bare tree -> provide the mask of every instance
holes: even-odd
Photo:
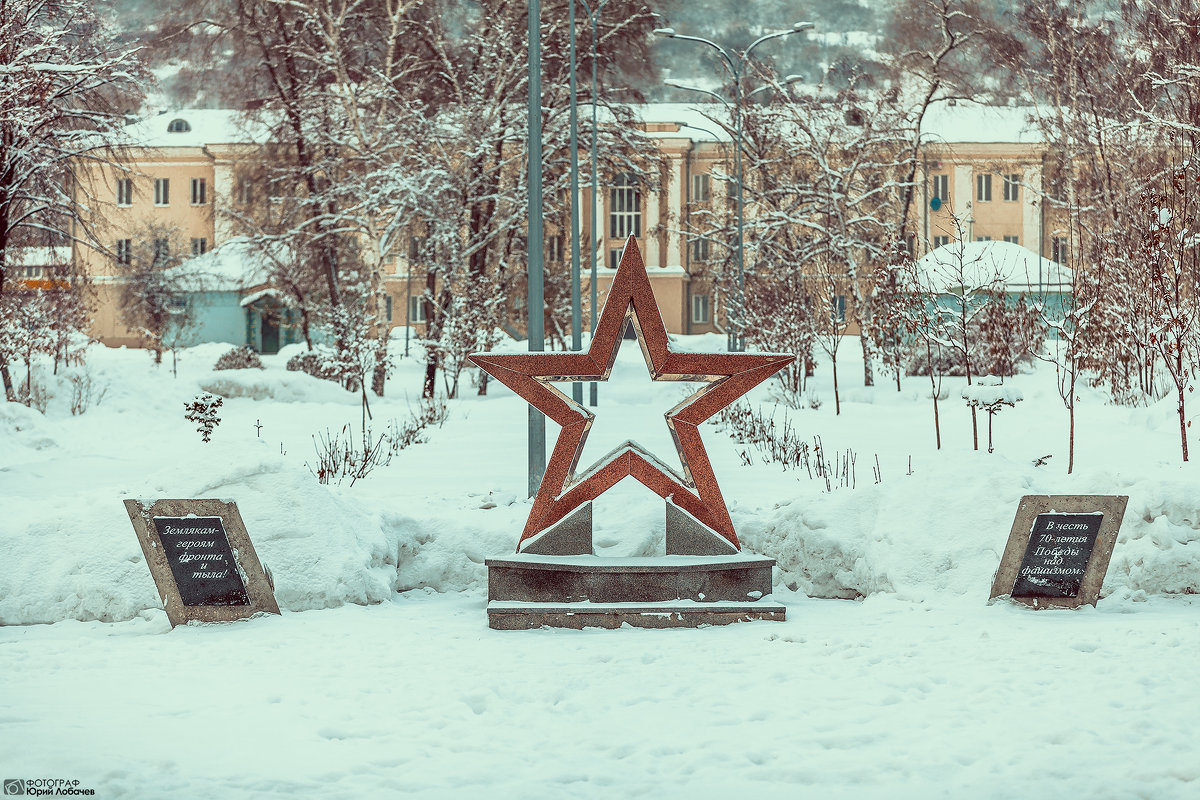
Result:
[[[80,182],[74,181],[75,172],[92,162],[112,160],[111,145],[124,125],[123,98],[136,93],[143,76],[134,49],[118,46],[110,30],[96,13],[91,0],[4,0],[0,5],[0,299],[12,289],[9,249],[32,232],[43,231],[66,242],[73,237],[95,243],[80,211],[88,202]],[[6,359],[0,353],[0,374],[7,399],[15,397]]]
[[[1188,461],[1186,397],[1194,388],[1193,382],[1200,364],[1200,307],[1196,304],[1200,294],[1200,216],[1197,208],[1200,203],[1200,167],[1190,162],[1174,169],[1168,192],[1147,195],[1142,207],[1149,218],[1143,225],[1139,258],[1150,277],[1152,314],[1157,323],[1149,333],[1149,343],[1159,354],[1175,389],[1183,460]]]
[[[930,383],[936,448],[941,449],[939,402],[945,361],[943,354],[950,340],[950,333],[946,328],[946,319],[941,309],[941,291],[930,271],[919,269],[914,259],[906,256],[900,263],[881,269],[876,280],[882,286],[899,288],[894,302],[888,305],[887,312],[891,318],[885,321],[890,327],[903,331],[911,346],[923,361]]]

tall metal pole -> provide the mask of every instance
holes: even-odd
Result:
[[[591,41],[592,47],[591,84],[592,128],[590,148],[591,198],[590,232],[591,244],[590,281],[590,331],[594,335],[598,317],[598,256],[599,252],[598,225],[600,184],[598,169],[598,121],[597,104],[598,18],[600,12],[610,0],[604,0],[594,9],[587,5],[586,0],[581,0],[587,8],[591,24]],[[598,385],[593,380],[589,387],[589,404],[593,407],[598,406]]]
[[[702,37],[678,34],[671,27],[654,30],[655,35],[675,39],[698,42],[716,50],[733,81],[734,95],[733,111],[735,132],[735,173],[737,236],[735,252],[735,284],[730,312],[730,322],[727,343],[728,351],[744,350],[745,345],[744,336],[741,331],[744,324],[743,313],[744,289],[744,179],[742,167],[743,155],[743,143],[741,117],[742,106],[745,99],[742,92],[742,73],[753,50],[766,41],[792,35],[813,28],[812,23],[797,23],[789,30],[770,33],[761,36],[739,53]],[[667,81],[668,85],[678,88],[701,92],[719,100],[728,108],[730,104],[714,92]],[[800,76],[789,76],[789,81]],[[761,90],[755,90],[751,96]]]
[[[542,185],[541,167],[542,157],[541,122],[540,40],[540,0],[528,0],[528,121],[529,133],[528,156],[528,227],[527,240],[528,262],[528,350],[534,352],[544,351],[544,317]],[[542,413],[530,405],[528,411],[528,494],[531,498],[537,493],[546,465],[545,442],[545,419]]]
[[[570,102],[569,107],[570,147],[570,210],[571,272],[571,322],[572,350],[577,352],[582,350],[581,333],[581,288],[579,231],[580,227],[579,210],[578,120],[576,74],[577,68],[576,45],[576,0],[570,0],[569,23],[570,36],[569,53],[570,68],[569,79]],[[583,403],[583,383],[572,382],[572,396],[575,402]]]
[[[743,306],[744,292],[744,207],[742,159],[743,146],[741,118],[742,93],[740,68],[745,62],[744,56],[733,71],[735,95],[734,111],[735,123],[735,159],[737,222],[737,250],[736,281],[733,310],[736,315],[730,327],[727,349],[731,351],[740,351],[744,349],[744,337],[741,333],[741,329],[744,324],[744,310]]]

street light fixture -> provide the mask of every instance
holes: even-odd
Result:
[[[698,42],[716,50],[733,81],[734,95],[733,111],[735,134],[735,169],[737,217],[736,284],[731,311],[736,314],[729,327],[728,350],[743,350],[745,346],[744,337],[740,331],[743,313],[742,308],[744,289],[744,207],[742,162],[743,148],[741,110],[743,103],[751,97],[769,87],[761,87],[747,94],[743,95],[743,72],[752,51],[764,42],[812,29],[814,25],[810,22],[797,22],[788,30],[769,33],[758,38],[742,51],[724,47],[706,38],[676,33],[673,28],[658,28],[653,33],[659,37]],[[666,81],[667,85],[684,90],[695,91],[717,98],[729,109],[731,104],[715,92],[684,85],[674,81]],[[799,81],[801,76],[789,75],[784,84]]]

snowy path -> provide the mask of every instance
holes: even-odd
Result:
[[[355,606],[169,632],[161,611],[119,624],[65,622],[50,626],[0,628],[0,743],[4,775],[73,777],[105,798],[387,797],[498,798],[726,797],[781,790],[786,797],[1193,798],[1200,796],[1200,747],[1195,740],[1194,669],[1200,658],[1200,603],[1187,597],[1105,601],[1096,609],[1051,614],[980,603],[916,604],[879,596],[860,602],[810,600],[786,593],[789,621],[698,630],[497,632],[486,629],[482,595],[415,592],[376,606]]]

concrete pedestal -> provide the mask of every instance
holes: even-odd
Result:
[[[524,629],[540,627],[619,627],[625,623],[637,627],[693,627],[762,619],[784,620],[784,607],[769,600],[773,559],[747,555],[672,555],[650,558],[607,558],[590,555],[551,556],[523,553],[508,557],[488,559],[489,587],[488,624],[495,629]]]

